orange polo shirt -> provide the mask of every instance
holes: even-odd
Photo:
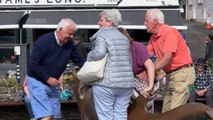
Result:
[[[185,41],[178,30],[177,29],[167,25],[162,25],[160,28],[159,33],[156,35],[152,34],[152,35],[150,38],[148,46],[147,45],[148,50],[150,53],[154,53],[157,57],[158,60],[161,60],[163,56],[164,52],[171,52],[173,53],[171,61],[171,63],[163,68],[163,69],[165,72],[169,72],[178,68],[184,65],[188,64],[192,64],[192,60],[189,52]]]

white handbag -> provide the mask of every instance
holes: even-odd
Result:
[[[86,83],[95,81],[100,79],[103,78],[104,70],[106,62],[107,57],[107,53],[106,55],[102,60],[94,61],[86,61],[82,67],[78,72],[76,76],[77,76],[77,77],[82,83]]]

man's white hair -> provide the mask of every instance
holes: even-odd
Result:
[[[115,9],[108,9],[110,10],[105,10],[100,13],[99,16],[105,15],[106,16],[106,20],[108,21],[112,21],[113,25],[113,26],[118,27],[122,20],[121,14],[120,14],[119,10]]]
[[[147,13],[149,13],[150,17],[150,18],[152,21],[156,19],[160,22],[158,23],[164,24],[164,15],[162,11],[158,9],[151,9],[147,10]]]
[[[77,25],[72,19],[68,18],[64,18],[58,23],[57,30],[61,29],[59,28],[63,28],[63,29],[71,25],[73,27],[74,31],[77,31],[78,27],[77,29]]]

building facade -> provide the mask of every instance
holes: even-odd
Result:
[[[186,30],[187,26],[183,25],[178,0],[1,0],[0,3],[0,76],[7,76],[7,72],[12,69],[12,70],[16,71],[17,78],[19,82],[23,82],[24,77],[26,74],[27,64],[32,48],[33,44],[39,36],[45,33],[55,30],[59,21],[63,18],[70,18],[74,20],[77,24],[79,29],[77,35],[83,37],[83,43],[87,47],[89,52],[90,44],[89,37],[93,35],[99,28],[97,24],[98,20],[98,16],[101,11],[105,9],[113,9],[111,8],[119,9],[122,15],[123,20],[121,26],[127,29],[135,40],[140,41],[145,43],[149,40],[150,34],[146,30],[144,23],[144,19],[147,8],[159,8],[164,12],[165,16],[165,23],[173,26],[180,30]],[[17,57],[13,62],[13,56]]]
[[[210,19],[211,24],[213,27],[213,0],[186,0],[185,3],[186,19],[190,20],[194,20],[198,22],[203,22],[203,23],[207,22],[207,19]]]

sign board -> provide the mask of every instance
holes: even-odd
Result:
[[[21,47],[19,46],[14,46],[14,55],[21,55]]]
[[[98,4],[116,4],[118,0],[0,0],[0,5],[23,5],[21,6],[26,5],[84,5],[95,4],[93,5]]]
[[[119,6],[146,6],[144,7],[149,6],[179,6],[179,1],[177,0],[122,0],[122,2],[120,2]]]
[[[179,4],[178,0],[0,0],[0,6],[48,6],[67,5],[65,6],[74,5],[79,5],[83,6],[92,5],[96,6],[97,5],[115,5],[123,7],[128,6],[175,6],[179,5]]]

